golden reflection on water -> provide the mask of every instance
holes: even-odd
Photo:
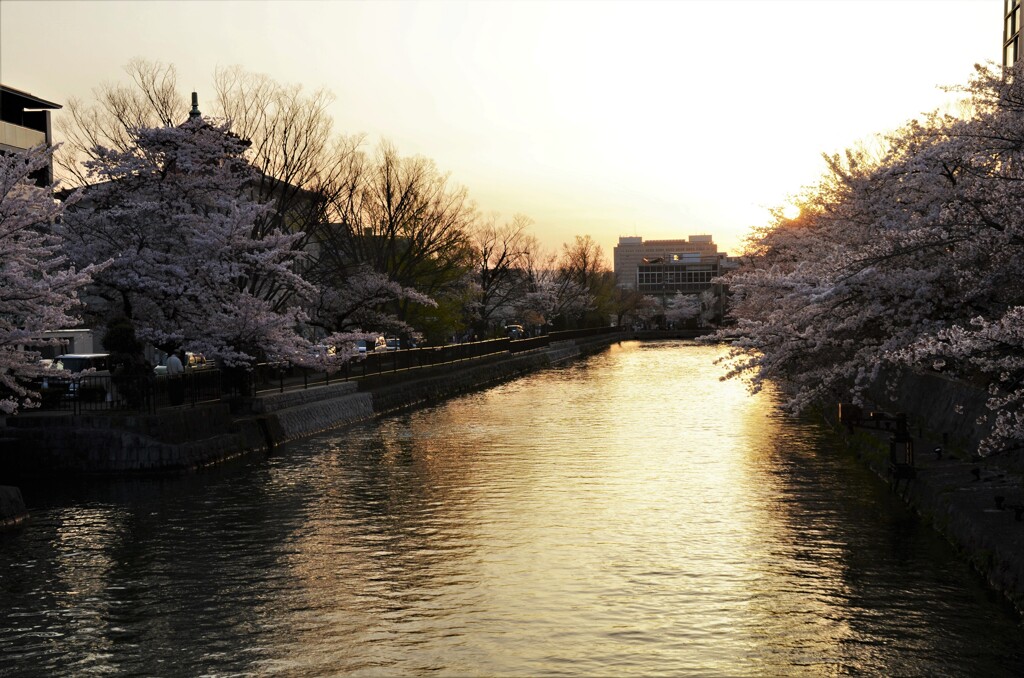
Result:
[[[897,519],[870,475],[846,465],[817,427],[782,417],[770,389],[751,397],[740,383],[719,381],[718,348],[671,342],[621,344],[602,354],[425,409],[297,443],[245,468],[113,489],[104,501],[60,506],[0,553],[0,578],[12,612],[0,611],[0,655],[17,648],[22,664],[49,675],[108,673],[175,675],[607,675],[782,676],[860,673],[866,675],[1021,675],[1024,670],[1024,634],[986,600],[972,574],[925,528]]]
[[[782,445],[808,444],[785,434],[771,392],[750,396],[741,383],[708,378],[716,347],[626,345],[592,361],[537,375],[383,423],[356,442],[340,440],[323,465],[373,449],[376,494],[362,505],[353,504],[347,483],[311,509],[311,517],[379,510],[386,523],[368,544],[364,534],[353,541],[349,522],[316,520],[291,556],[293,571],[308,576],[311,600],[326,586],[351,614],[342,624],[348,631],[371,637],[387,628],[404,641],[451,614],[450,641],[433,639],[434,646],[480,658],[500,673],[531,656],[540,666],[569,665],[647,673],[653,665],[712,674],[735,675],[774,666],[818,671],[836,659],[829,649],[850,632],[832,608],[844,588],[841,553],[801,553],[801,507],[786,499],[786,479],[772,472]],[[323,544],[342,545],[343,566],[332,568],[325,583]],[[463,642],[472,635],[474,648],[469,652]],[[318,627],[310,642],[320,647]]]

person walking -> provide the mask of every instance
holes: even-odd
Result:
[[[177,406],[183,404],[184,400],[184,368],[183,363],[177,353],[171,353],[166,362],[168,382],[168,393],[171,406]]]

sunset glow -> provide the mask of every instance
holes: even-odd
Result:
[[[609,254],[619,234],[668,239],[706,231],[731,252],[751,226],[768,220],[768,210],[816,179],[823,167],[820,154],[840,151],[864,137],[889,130],[948,99],[938,86],[965,83],[974,63],[999,58],[1001,0],[944,2],[924,11],[920,2],[551,2],[209,2],[195,3],[28,2],[5,0],[0,5],[3,83],[63,104],[74,96],[88,100],[94,87],[126,79],[123,67],[134,56],[177,65],[181,87],[198,90],[202,102],[211,101],[214,69],[234,65],[312,90],[325,87],[337,95],[332,110],[336,132],[391,139],[404,154],[428,156],[456,182],[465,185],[483,213],[529,215],[543,244],[553,250],[577,234],[590,234]]]

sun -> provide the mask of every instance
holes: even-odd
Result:
[[[789,220],[793,220],[799,217],[801,213],[800,207],[792,204],[788,204],[782,208],[782,215],[785,219]]]

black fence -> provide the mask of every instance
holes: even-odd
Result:
[[[237,370],[208,367],[189,369],[180,377],[161,375],[97,375],[48,377],[40,386],[41,410],[80,413],[108,411],[154,412],[158,408],[174,406],[191,406],[232,396],[253,396],[259,393],[309,387],[385,374],[477,360],[497,355],[517,354],[548,347],[552,342],[596,337],[620,330],[617,326],[558,332],[516,340],[504,338],[434,347],[370,352],[348,360],[339,360],[334,369],[318,370],[282,363],[261,363],[251,370]]]
[[[221,370],[212,367],[189,370],[179,378],[162,375],[92,375],[45,378],[39,386],[42,410],[70,412],[76,414],[115,410],[143,412],[154,412],[157,408],[178,405],[195,405],[203,401],[219,400],[228,390]]]

